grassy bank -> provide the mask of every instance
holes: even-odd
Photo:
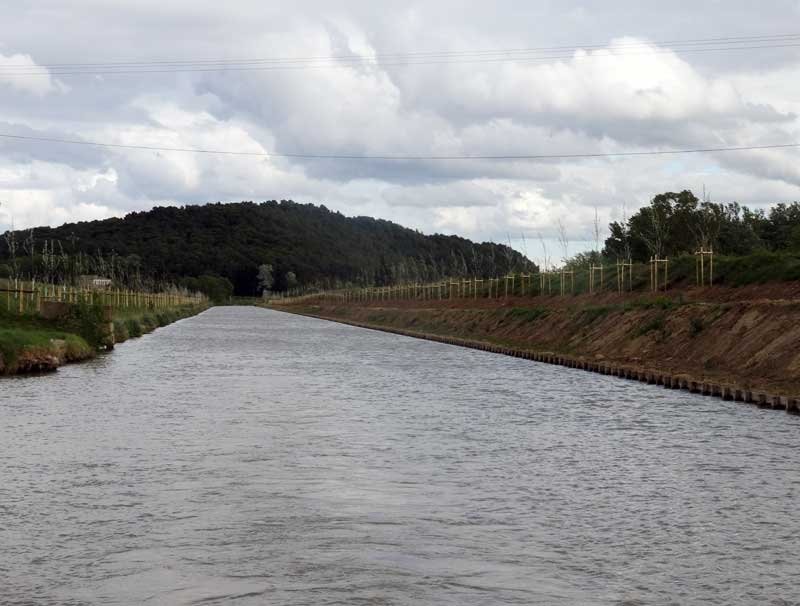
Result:
[[[768,390],[776,394],[800,395],[800,301],[791,299],[714,301],[689,300],[683,297],[642,297],[629,301],[615,301],[593,304],[565,297],[560,299],[550,298],[537,302],[529,300],[404,302],[398,306],[390,302],[365,306],[349,305],[329,305],[276,307],[329,319],[349,321],[377,328],[398,329],[421,334],[463,339],[535,352],[551,352],[595,361],[600,360],[682,374],[706,380]]]
[[[45,319],[34,314],[12,314],[5,310],[0,310],[0,375],[19,374],[53,370],[64,364],[90,359],[100,350],[142,335],[186,317],[195,315],[208,307],[189,305],[160,310],[117,310],[112,317],[113,339],[101,307],[75,305],[67,316],[54,320]]]
[[[180,306],[171,308],[158,310],[123,310],[115,311],[112,322],[115,343],[121,343],[131,338],[139,337],[160,327],[168,325],[181,319],[195,315],[206,309],[208,306]]]
[[[89,359],[94,356],[95,349],[89,346],[85,339],[77,335],[57,330],[37,329],[20,327],[12,328],[0,327],[0,374],[16,374],[51,370],[66,363]]]

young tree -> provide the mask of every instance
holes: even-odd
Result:
[[[286,271],[285,277],[287,289],[292,289],[297,286],[298,282],[295,272],[291,271]]]
[[[29,228],[27,236],[23,242],[23,250],[28,256],[28,263],[29,279],[34,280],[36,279],[36,271],[35,258],[36,252],[35,229]]]
[[[630,228],[626,202],[623,202],[622,209],[622,218],[620,234],[622,243],[623,261],[630,263],[631,261],[631,251]]]
[[[274,267],[270,264],[260,264],[257,278],[259,286],[263,291],[271,291],[275,281],[274,272]]]
[[[11,229],[4,234],[4,238],[9,251],[10,260],[11,278],[14,281],[15,285],[19,277],[19,268],[17,256],[18,244],[14,227],[14,222],[12,217]]]
[[[718,238],[724,213],[722,207],[711,202],[710,195],[707,194],[704,186],[703,200],[698,209],[692,213],[688,220],[688,226],[693,235],[697,249],[711,250],[714,246]]]
[[[603,229],[600,222],[599,215],[599,210],[596,204],[594,207],[593,231],[594,247],[594,256],[593,263],[601,262],[601,253],[602,253],[600,245],[602,238]]]
[[[546,243],[541,233],[538,234],[543,253],[542,263],[544,272],[550,271],[551,267],[551,261]]]
[[[655,199],[651,202],[651,206],[640,211],[643,220],[639,236],[644,243],[652,257],[661,258],[664,253],[664,248],[667,231],[669,216],[669,209],[662,204],[658,204]]]
[[[569,240],[567,232],[565,227],[560,217],[557,222],[558,226],[558,237],[562,250],[562,262],[565,267],[568,262],[569,258]]]

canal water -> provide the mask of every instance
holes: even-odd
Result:
[[[224,306],[119,346],[112,354],[44,376],[0,380],[0,604],[242,604],[470,604],[794,604],[800,602],[800,473],[798,469],[799,417],[613,378],[255,308]]]

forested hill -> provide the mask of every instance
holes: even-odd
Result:
[[[259,266],[272,265],[275,282],[273,291],[295,285],[334,286],[341,283],[382,284],[464,275],[495,275],[512,270],[532,269],[532,265],[525,257],[505,246],[487,243],[477,244],[461,237],[437,235],[428,236],[388,221],[364,217],[350,218],[321,206],[283,201],[260,203],[245,202],[228,204],[189,205],[184,207],[157,207],[149,211],[132,213],[123,218],[67,224],[57,228],[36,228],[32,234],[35,251],[49,250],[72,256],[78,253],[113,260],[118,273],[131,273],[140,267],[141,274],[169,280],[218,274],[231,280],[238,295],[252,295],[259,291]],[[9,262],[9,250],[7,242],[0,238],[0,264]],[[17,232],[19,242],[31,237],[30,232]]]

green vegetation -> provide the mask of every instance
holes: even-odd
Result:
[[[800,251],[771,252],[766,250],[759,250],[745,256],[726,256],[714,253],[713,285],[736,287],[771,282],[786,282],[800,280]],[[694,255],[686,254],[669,258],[668,281],[668,288],[672,289],[693,286],[697,283],[696,268],[696,259]],[[648,263],[635,263],[630,281],[626,273],[625,291],[637,292],[650,291],[650,268]],[[578,255],[569,262],[575,273],[574,281],[575,289],[574,294],[585,293],[589,291],[588,269],[584,266],[574,264],[593,262],[585,259],[585,255]],[[615,258],[603,258],[594,262],[605,263],[604,291],[617,291],[617,271]],[[559,295],[559,283],[557,276],[553,278],[552,295]],[[663,289],[663,272],[659,278],[659,286]],[[518,295],[522,292],[518,285],[513,291]],[[706,283],[708,282],[708,265],[706,265]],[[599,279],[594,286],[599,291]],[[669,299],[665,299],[665,305],[670,305]],[[539,292],[537,283],[535,293]]]
[[[605,242],[604,256],[610,259],[627,258],[643,263],[653,256],[673,258],[694,253],[700,248],[711,249],[721,255],[735,257],[748,257],[755,254],[762,255],[759,260],[771,265],[783,266],[780,256],[773,256],[768,253],[792,252],[800,254],[800,203],[778,204],[767,211],[750,209],[735,202],[724,204],[698,199],[691,191],[685,190],[679,193],[669,192],[654,196],[649,205],[640,209],[625,222],[614,222],[609,225],[610,236]],[[786,268],[778,268],[775,279],[784,279]],[[754,275],[746,284],[757,280]]]
[[[20,365],[28,365],[33,369],[39,368],[38,360],[61,356],[66,361],[85,359],[93,356],[96,349],[83,337],[55,322],[46,320],[33,315],[11,315],[5,310],[0,310],[0,374],[14,373]],[[69,318],[70,328],[80,326],[76,318]]]
[[[191,292],[200,292],[206,295],[214,304],[224,304],[230,301],[234,292],[234,285],[229,279],[219,276],[203,275],[198,278],[190,277],[181,278],[178,283],[182,287]]]
[[[0,238],[0,265],[6,265],[5,272],[33,276],[35,267],[44,267],[42,243],[48,243],[46,259],[59,259],[61,251],[69,254],[74,263],[92,256],[94,272],[109,274],[113,271],[130,281],[146,275],[173,282],[189,277],[182,284],[203,291],[216,301],[223,301],[232,291],[241,296],[259,295],[262,289],[284,291],[298,287],[331,288],[347,284],[380,285],[411,281],[430,281],[447,276],[494,276],[514,269],[536,269],[522,255],[505,246],[487,243],[477,244],[459,237],[439,235],[428,236],[387,221],[363,217],[350,218],[321,206],[274,201],[257,204],[252,202],[164,207],[106,220],[68,224],[57,228],[36,228],[34,237],[39,244],[33,259],[20,253],[12,260],[8,238]],[[29,232],[15,232],[15,242],[26,242]]]
[[[662,313],[642,324],[636,331],[637,336],[643,336],[653,332],[658,332],[663,336],[666,332],[666,316]]]
[[[15,371],[24,353],[43,353],[49,355],[64,355],[65,359],[70,360],[86,359],[92,356],[94,350],[79,336],[64,332],[39,329],[11,328],[0,327],[0,374],[7,373]]]
[[[800,280],[800,252],[794,253],[785,252],[779,253],[764,251],[760,251],[749,256],[736,258],[721,258],[718,262],[715,258],[715,281],[720,284],[739,286],[777,281],[787,281]]]
[[[7,232],[0,240],[0,284],[4,275],[25,276],[30,284],[77,284],[88,279],[108,280],[117,287],[185,294],[204,293],[216,304],[226,304],[238,297],[259,297],[262,293],[299,295],[349,291],[358,301],[382,300],[387,293],[369,287],[440,283],[445,297],[461,296],[464,278],[479,278],[471,287],[480,296],[557,296],[619,290],[617,263],[626,258],[632,264],[624,277],[624,290],[639,292],[652,290],[649,258],[670,258],[666,284],[661,266],[658,288],[686,288],[698,282],[695,251],[714,249],[714,285],[740,286],[766,282],[800,280],[800,203],[778,204],[768,211],[752,210],[736,203],[720,204],[697,198],[691,191],[661,193],[626,220],[611,223],[603,252],[581,253],[563,263],[572,275],[559,274],[549,262],[544,274],[524,256],[503,245],[474,243],[455,236],[427,236],[390,222],[363,217],[349,218],[320,206],[283,201],[158,208],[125,217],[18,232]],[[395,289],[391,298],[429,298],[429,291]],[[141,329],[131,322],[124,329],[136,335]],[[604,268],[593,273],[594,284],[590,284],[590,265]],[[569,248],[564,234],[564,255]],[[708,283],[708,265],[703,280]],[[516,279],[504,279],[511,272]]]
[[[690,319],[689,333],[693,337],[699,335],[703,330],[705,328],[705,324],[703,319],[699,317],[694,317]]]
[[[48,320],[34,314],[13,314],[0,309],[0,374],[15,373],[18,369],[29,370],[40,370],[53,368],[64,362],[82,360],[92,357],[96,351],[112,345],[107,328],[108,322],[101,307],[84,305],[73,305],[68,316],[53,320]],[[161,310],[121,310],[115,313],[112,321],[114,342],[119,343],[198,312],[198,306],[185,305]]]
[[[106,345],[107,337],[101,328],[104,321],[102,308],[83,304],[76,304],[71,307],[68,315],[57,320],[49,320],[32,313],[26,313],[21,315],[10,313],[4,309],[0,309],[0,328],[11,331],[56,333],[60,335],[71,334],[79,336],[90,346],[95,349],[101,348]]]
[[[600,306],[593,306],[581,308],[578,312],[581,320],[581,323],[587,325],[593,323],[597,320],[603,318],[613,311],[620,308],[620,306],[608,305],[604,305]]]
[[[168,325],[183,318],[193,315],[198,311],[197,307],[186,305],[165,309],[148,311],[136,310],[119,310],[114,312],[113,320],[114,340],[119,343],[131,338],[139,337],[160,327]]]
[[[540,307],[530,308],[525,308],[515,307],[508,311],[508,317],[518,319],[525,322],[534,322],[549,315],[549,310]]]

